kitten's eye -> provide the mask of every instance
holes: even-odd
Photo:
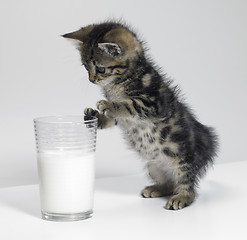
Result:
[[[96,72],[99,73],[103,73],[101,74],[105,73],[105,67],[97,66],[96,67]]]

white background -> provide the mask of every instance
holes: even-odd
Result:
[[[221,148],[216,163],[246,160],[245,144],[247,113],[246,106],[247,98],[246,94],[247,70],[247,2],[243,0],[186,0],[135,1],[99,0],[90,1],[78,0],[38,0],[1,0],[0,5],[0,158],[0,187],[37,183],[36,158],[32,118],[41,116],[63,114],[82,114],[85,107],[95,107],[95,103],[103,98],[98,87],[90,83],[87,79],[87,73],[81,65],[79,55],[74,46],[67,40],[60,37],[62,34],[73,31],[88,24],[100,22],[111,17],[122,18],[134,28],[150,49],[149,54],[160,67],[173,78],[180,87],[187,101],[202,122],[215,127],[220,137]],[[127,149],[119,130],[117,128],[98,132],[97,155],[97,177],[122,175],[142,172],[143,164],[138,157],[133,161],[133,153]],[[118,161],[119,155],[124,156],[125,161]]]

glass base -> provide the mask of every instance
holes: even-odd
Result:
[[[52,213],[48,213],[44,211],[41,211],[42,217],[43,220],[56,221],[62,222],[65,221],[78,221],[87,219],[93,216],[93,212],[94,211],[90,210],[89,211],[81,213],[69,214],[64,214]]]

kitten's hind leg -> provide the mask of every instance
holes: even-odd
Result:
[[[157,185],[158,184],[154,185],[153,185],[145,187],[141,192],[141,195],[145,198],[154,198],[159,197],[168,196],[172,194],[172,188],[167,186]]]
[[[170,179],[169,173],[166,172],[162,169],[154,162],[149,162],[147,165],[149,175],[153,180],[156,184],[154,185],[145,187],[141,192],[141,195],[145,198],[152,198],[157,197],[168,196],[172,194],[173,193],[174,185],[174,184]]]
[[[195,197],[195,192],[192,184],[180,184],[178,185],[177,185],[174,191],[174,193],[168,200],[166,204],[165,208],[169,210],[176,210],[181,209],[187,206],[188,206],[194,201]]]

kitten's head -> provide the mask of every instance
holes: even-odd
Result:
[[[122,24],[110,22],[106,22],[106,23],[91,25],[82,28],[77,31],[63,35],[63,37],[75,40],[78,44],[78,49],[80,52],[82,64],[83,64],[88,72],[90,81],[101,86],[105,86],[116,79],[120,79],[125,76],[130,68],[133,67],[133,63],[139,56],[143,54],[142,44],[137,39],[134,33]]]

